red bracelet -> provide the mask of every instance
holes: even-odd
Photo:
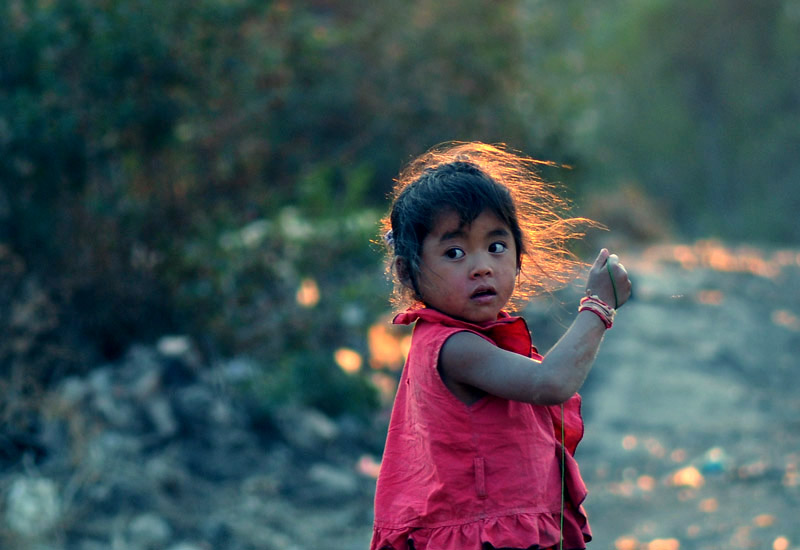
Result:
[[[607,329],[612,328],[616,310],[594,295],[583,297],[580,301],[579,312],[586,311],[590,311],[599,317],[602,321]]]
[[[609,311],[616,311],[610,305],[603,301],[595,294],[592,295],[588,294],[580,300],[581,305],[582,304],[589,301],[596,303],[604,308]]]
[[[589,305],[585,305],[580,307],[578,311],[581,312],[585,311],[589,311],[593,313],[599,317],[604,324],[606,329],[610,329],[613,325],[613,321],[609,318],[604,315],[600,310],[593,307]]]

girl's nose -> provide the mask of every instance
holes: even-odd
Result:
[[[471,270],[471,276],[474,278],[479,277],[483,277],[488,276],[492,274],[492,270],[490,262],[483,258],[477,258]]]

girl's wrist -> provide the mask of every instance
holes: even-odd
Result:
[[[580,312],[589,311],[598,316],[605,326],[606,329],[610,329],[613,325],[616,310],[610,306],[596,295],[589,295],[587,290],[587,296],[581,299],[578,310]]]

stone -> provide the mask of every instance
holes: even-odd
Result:
[[[318,410],[310,408],[292,407],[287,407],[278,411],[276,415],[277,424],[284,438],[291,444],[297,447],[308,450],[319,450],[321,446],[334,440],[340,435],[340,429],[334,421]]]
[[[190,352],[192,348],[191,342],[188,337],[180,335],[168,335],[160,338],[157,343],[156,347],[159,353],[166,357],[172,357],[172,358],[184,356]]]
[[[130,523],[128,527],[128,533],[130,545],[135,549],[148,550],[154,550],[162,548],[168,543],[172,535],[172,530],[168,523],[160,516],[153,513],[144,513],[134,518]]]
[[[147,416],[154,426],[159,436],[166,438],[174,436],[178,431],[179,425],[168,398],[164,396],[160,396],[150,399],[145,405],[145,409]]]
[[[312,465],[308,472],[308,476],[309,480],[316,484],[317,488],[322,492],[341,497],[346,497],[351,496],[357,493],[359,489],[359,483],[355,473],[326,463],[317,463]]]
[[[52,480],[45,478],[30,478],[26,477],[15,480],[9,488],[6,500],[5,521],[10,530],[24,537],[35,538],[45,535],[53,529],[62,518],[62,503],[57,486]]]
[[[167,550],[206,550],[206,548],[192,543],[186,542],[180,542],[176,544],[168,547]]]
[[[72,409],[80,404],[85,398],[89,392],[87,385],[82,379],[76,376],[71,376],[66,378],[59,384],[58,393],[58,399],[60,407],[66,410]]]

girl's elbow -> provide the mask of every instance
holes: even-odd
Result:
[[[564,403],[570,399],[574,394],[576,392],[570,389],[560,388],[555,391],[549,396],[550,398],[546,404],[549,405],[560,405]]]
[[[574,396],[577,391],[578,390],[571,387],[569,388],[562,388],[556,397],[556,402],[552,404],[560,405],[566,402]]]
[[[551,383],[543,384],[539,389],[531,403],[541,405],[559,405],[565,402],[571,398],[577,390],[569,384],[559,381],[554,381]]]

